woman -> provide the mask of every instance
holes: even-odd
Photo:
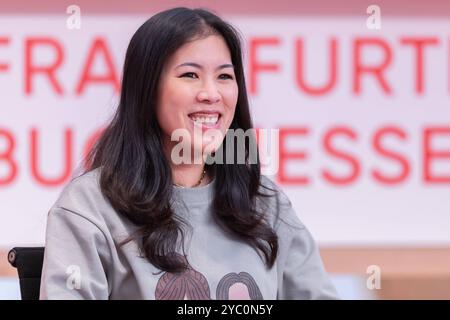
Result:
[[[336,298],[336,293],[323,267],[316,245],[309,232],[298,219],[287,197],[268,179],[260,175],[259,158],[252,162],[254,135],[247,139],[240,150],[224,138],[233,128],[246,132],[252,128],[246,91],[239,37],[234,28],[209,11],[197,9],[175,8],[157,14],[144,23],[132,37],[126,54],[120,101],[116,114],[87,158],[88,171],[70,182],[49,212],[46,239],[46,250],[41,285],[41,299],[319,299]],[[213,161],[219,153],[234,160],[243,155],[245,163]]]

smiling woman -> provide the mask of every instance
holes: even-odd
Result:
[[[167,158],[171,158],[171,152],[177,142],[172,138],[175,130],[183,129],[187,131],[187,137],[193,137],[192,141],[183,141],[194,149],[191,154],[203,155],[207,140],[195,135],[203,135],[206,130],[211,129],[220,130],[223,137],[233,121],[238,95],[238,88],[230,53],[222,36],[218,35],[216,31],[207,29],[204,33],[180,47],[167,62],[162,71],[161,79],[158,90],[158,101],[156,109],[157,118],[163,134],[163,142]],[[190,165],[187,163],[182,166],[172,166],[172,173],[177,184],[193,185],[203,170],[203,163]],[[210,147],[216,150],[220,145]],[[194,130],[196,125],[202,130]],[[208,178],[202,182],[207,185]],[[217,141],[218,145],[223,141]]]
[[[211,12],[200,9],[175,8],[157,14],[145,22],[132,37],[126,54],[120,100],[116,114],[92,149],[86,160],[87,172],[71,181],[49,212],[47,225],[46,246],[41,285],[41,299],[241,299],[336,299],[336,292],[323,266],[316,244],[308,230],[299,220],[287,196],[269,179],[261,175],[259,161],[249,163],[254,135],[244,143],[245,163],[174,163],[172,133],[180,128],[191,134],[187,142],[194,151],[215,152],[195,139],[195,134],[206,135],[212,128],[226,135],[229,129],[246,131],[252,128],[244,76],[240,38],[233,27]],[[216,146],[226,146],[226,139],[221,139]]]

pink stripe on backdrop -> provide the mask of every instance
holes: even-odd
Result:
[[[29,14],[50,13],[54,14],[65,13],[65,9],[68,5],[75,4],[81,7],[83,13],[100,14],[137,14],[154,13],[174,6],[205,7],[215,11],[220,14],[255,15],[364,15],[367,7],[372,4],[379,5],[383,16],[450,16],[450,0],[372,0],[368,1],[354,0],[345,0],[341,1],[333,0],[254,0],[155,0],[140,1],[132,0],[127,1],[87,0],[46,0],[42,1],[6,0],[0,0],[0,14]]]

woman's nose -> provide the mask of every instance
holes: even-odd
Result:
[[[215,84],[208,82],[203,85],[203,86],[199,91],[197,96],[198,100],[202,102],[215,103],[219,102],[221,98],[220,92]]]

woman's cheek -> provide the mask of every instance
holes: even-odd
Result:
[[[234,117],[235,113],[235,108],[231,108],[228,113],[225,125],[226,128],[224,129],[228,129],[230,127]]]

